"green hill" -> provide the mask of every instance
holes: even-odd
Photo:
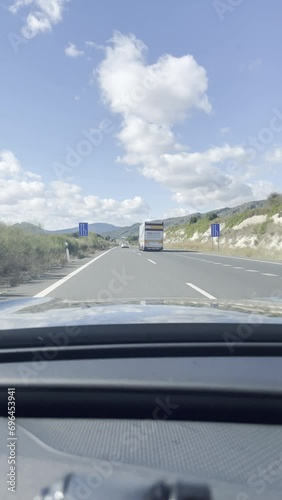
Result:
[[[257,257],[270,258],[282,258],[282,195],[278,193],[272,193],[267,200],[248,203],[234,208],[218,210],[192,218],[187,222],[170,226],[165,231],[165,243],[167,247],[173,247],[209,251],[211,248],[210,224],[214,222],[221,224],[221,236],[220,240],[221,252]]]

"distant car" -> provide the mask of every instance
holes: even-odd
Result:
[[[129,248],[129,243],[127,242],[123,242],[121,246],[121,248]]]

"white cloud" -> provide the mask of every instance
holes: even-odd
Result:
[[[165,154],[161,156],[157,168],[155,163],[151,165],[149,162],[143,168],[143,174],[147,177],[152,178],[166,186],[173,192],[173,199],[178,203],[186,206],[193,211],[204,211],[218,205],[235,204],[242,202],[255,196],[251,186],[248,182],[249,178],[249,172],[247,166],[242,173],[242,163],[247,164],[247,155],[243,148],[239,146],[232,147],[228,143],[221,147],[214,147],[201,153],[189,153],[183,152],[175,154]],[[238,165],[238,171],[233,169],[232,165]]]
[[[15,179],[0,179],[0,205],[14,205],[23,200],[28,200],[39,197],[44,196],[44,185],[42,182],[34,181],[19,181]],[[23,215],[21,212],[21,218]]]
[[[129,165],[137,165],[146,162],[148,155],[151,162],[155,156],[161,157],[159,156],[165,151],[177,151],[181,146],[176,143],[175,142],[174,136],[169,127],[147,122],[142,119],[131,116],[124,120],[122,130],[117,135],[121,145],[125,147],[127,154],[119,160]]]
[[[9,11],[14,14],[17,14],[20,9],[25,7],[29,7],[31,8],[25,18],[24,24],[21,30],[22,35],[26,38],[31,39],[41,33],[44,33],[52,30],[52,27],[62,20],[63,11],[65,6],[70,0],[17,0],[9,7]]]
[[[197,109],[210,113],[211,107],[206,92],[208,84],[206,72],[204,68],[198,65],[194,58],[190,54],[177,58],[170,55],[163,56],[154,64],[146,65],[146,59],[147,47],[133,36],[126,36],[119,33],[115,33],[112,40],[112,45],[106,48],[104,59],[98,68],[96,73],[104,101],[108,104],[113,112],[121,114],[125,119],[132,116],[142,119],[146,122],[170,127],[175,122],[183,121],[192,109]]]
[[[267,196],[269,184],[261,184],[259,189],[252,186],[260,169],[254,165],[249,165],[247,152],[243,147],[226,144],[211,147],[201,152],[192,152],[186,147],[177,142],[173,129],[174,125],[186,119],[192,120],[194,110],[204,111],[207,115],[212,109],[207,95],[208,81],[206,72],[191,55],[187,54],[181,57],[175,57],[168,54],[159,58],[157,62],[152,64],[146,64],[147,47],[133,35],[126,36],[116,32],[105,52],[105,57],[95,73],[105,103],[113,112],[121,115],[121,128],[116,137],[125,154],[117,159],[128,167],[137,167],[142,175],[156,181],[171,190],[173,199],[182,206],[180,213],[184,210],[201,211],[219,206],[240,203],[261,195],[264,189]],[[228,133],[229,127],[221,129],[222,134]]]
[[[34,0],[17,0],[9,7],[9,11],[14,14],[16,14],[21,7],[24,7],[29,5],[33,3]]]
[[[19,162],[15,155],[14,155],[12,151],[7,150],[4,150],[0,151],[0,177],[18,174],[19,173],[21,172],[21,167]]]
[[[275,186],[272,182],[264,180],[259,180],[252,185],[252,189],[254,194],[254,199],[257,200],[266,199],[266,198],[271,192],[275,191]]]
[[[164,219],[178,217],[183,217],[190,214],[190,211],[186,208],[180,208],[176,207],[171,209],[167,212],[164,213],[163,217]]]
[[[26,171],[25,174],[28,179],[32,179],[41,180],[41,175],[36,174],[28,171]]]
[[[256,58],[258,59],[253,60],[248,63],[247,67],[250,72],[254,71],[258,69],[262,66],[262,60],[260,58]]]
[[[93,41],[85,41],[85,45],[88,47],[93,48],[99,50],[103,50],[106,48],[102,45],[100,45]]]
[[[268,152],[265,156],[266,161],[269,163],[282,163],[282,147],[276,146],[273,150]]]
[[[73,98],[76,100],[80,100],[82,98],[78,95],[77,95]]]
[[[224,127],[220,129],[220,134],[222,135],[226,135],[228,132],[229,134],[230,128],[228,127]]]
[[[120,225],[129,225],[141,219],[150,213],[150,209],[146,202],[139,196],[135,196],[130,199],[118,200],[107,198],[100,198],[95,195],[85,194],[81,186],[60,181],[53,181],[50,185],[46,185],[37,174],[24,170],[11,150],[0,151],[0,221],[10,223],[34,220],[34,212],[38,221],[42,223],[46,229],[62,229],[76,226],[79,220],[109,222]]]
[[[68,57],[75,58],[80,57],[84,55],[84,51],[78,49],[74,43],[69,42],[68,46],[65,49],[65,53]]]

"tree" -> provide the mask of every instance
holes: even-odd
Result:
[[[268,197],[267,199],[268,203],[270,203],[272,205],[282,201],[282,195],[280,193],[276,192],[272,192]]]
[[[128,241],[129,243],[133,243],[137,242],[139,238],[138,237],[137,235],[133,235],[128,237]]]
[[[198,222],[197,221],[200,219],[196,216],[192,216],[190,220],[190,224],[194,224]]]
[[[217,217],[218,219],[218,217],[217,213],[213,212],[212,211],[209,215],[208,213],[208,220],[211,221],[215,220]]]

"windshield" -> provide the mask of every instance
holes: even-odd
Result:
[[[144,0],[140,2],[109,0],[98,1],[88,0],[4,0],[1,11],[0,176],[0,304],[12,299],[58,299],[60,304],[107,303],[111,302],[166,303],[218,305],[225,301],[253,307],[259,301],[259,312],[273,313],[282,296],[282,176],[282,110],[280,69],[282,38],[281,26],[282,6],[280,0],[272,0],[270,9],[267,1],[221,1]]]

